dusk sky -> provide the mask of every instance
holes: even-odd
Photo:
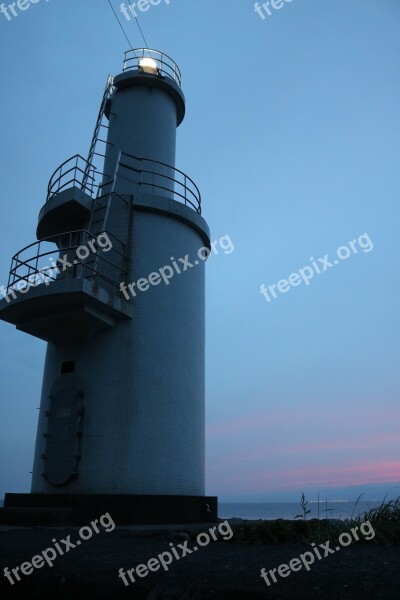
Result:
[[[138,14],[148,45],[171,56],[182,70],[187,116],[178,130],[176,166],[194,178],[203,196],[203,213],[215,241],[228,234],[235,252],[210,257],[206,270],[206,404],[207,494],[226,500],[298,499],[302,490],[315,497],[319,491],[330,497],[354,497],[353,486],[369,498],[400,494],[400,321],[399,317],[400,117],[400,1],[394,0],[294,0],[259,16],[251,0],[165,0]],[[107,75],[121,72],[123,52],[129,48],[106,0],[41,0],[10,19],[0,13],[2,99],[0,151],[1,163],[0,285],[7,285],[12,254],[34,241],[38,214],[45,200],[48,180],[57,166],[76,153],[87,155]],[[0,374],[0,498],[6,492],[29,492],[46,344],[0,321],[1,349]],[[144,45],[134,21],[129,22],[120,11],[120,1],[112,0],[134,48]],[[263,283],[268,297],[259,293]]]

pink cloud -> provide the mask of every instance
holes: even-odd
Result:
[[[277,465],[274,469],[266,469],[260,472],[252,472],[247,471],[241,474],[237,468],[235,473],[224,474],[224,470],[221,466],[214,483],[211,476],[208,482],[210,487],[214,485],[223,486],[226,491],[232,492],[239,491],[257,492],[276,490],[289,490],[312,486],[316,488],[323,486],[363,485],[367,484],[393,482],[397,484],[400,480],[400,460],[383,460],[381,461],[360,462],[354,461],[353,463],[330,466],[321,465],[313,467],[303,466],[299,468],[281,468]]]

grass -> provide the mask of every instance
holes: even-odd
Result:
[[[308,509],[306,500],[302,494],[301,504],[302,514],[298,515],[299,521],[279,519],[271,521],[264,520],[254,521],[245,521],[239,525],[231,525],[234,532],[233,541],[246,544],[254,543],[259,544],[267,544],[324,542],[328,540],[337,540],[341,533],[350,532],[352,528],[356,527],[360,528],[361,524],[369,521],[375,533],[375,537],[371,540],[366,540],[362,533],[359,534],[359,540],[352,543],[365,544],[371,543],[387,545],[400,543],[400,497],[394,500],[387,501],[386,496],[380,506],[366,511],[355,517],[354,514],[361,497],[356,501],[351,517],[345,520],[325,519],[315,519],[307,520]]]
[[[371,524],[376,534],[375,540],[379,543],[400,543],[400,497],[396,499],[388,501],[385,498],[380,506],[366,511],[358,516],[344,521],[347,527],[359,526],[364,522],[369,521]]]

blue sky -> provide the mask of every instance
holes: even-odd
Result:
[[[262,20],[250,0],[165,0],[139,16],[149,46],[164,51],[175,59],[182,71],[188,114],[178,131],[177,166],[195,179],[203,194],[203,212],[215,240],[228,233],[236,248],[232,254],[211,257],[207,269],[207,492],[228,500],[296,499],[302,490],[347,494],[354,484],[367,491],[376,483],[386,491],[400,485],[399,320],[399,223],[400,93],[400,3],[396,0],[294,0]],[[2,99],[0,144],[2,205],[0,248],[0,282],[6,284],[12,254],[35,240],[36,217],[45,199],[47,182],[54,169],[70,155],[87,153],[107,73],[118,74],[127,45],[106,0],[41,0],[9,21],[0,13]],[[0,375],[0,492],[29,490],[45,344],[0,322],[1,348]],[[337,249],[366,233],[373,244],[371,251],[354,253],[347,260],[269,302],[260,294],[260,284],[273,285],[326,254],[335,259]],[[143,46],[137,27],[119,14],[134,47]]]

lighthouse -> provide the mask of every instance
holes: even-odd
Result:
[[[122,72],[107,79],[88,156],[75,155],[59,165],[49,180],[45,204],[40,210],[35,241],[13,256],[7,288],[0,303],[0,318],[47,343],[30,494],[6,494],[4,507],[34,507],[70,510],[72,517],[102,506],[128,522],[180,522],[209,521],[217,518],[217,499],[205,496],[205,266],[210,247],[209,229],[202,215],[201,193],[192,178],[176,167],[176,131],[186,115],[181,73],[175,61],[160,51],[136,48],[125,53]]]

